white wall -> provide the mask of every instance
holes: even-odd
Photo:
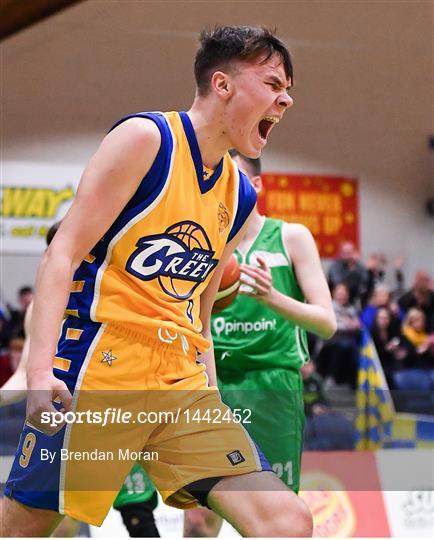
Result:
[[[26,217],[25,204],[22,208],[23,212],[16,212],[25,217],[10,218],[3,215],[0,229],[2,253],[0,273],[0,302],[4,304],[9,303],[14,305],[16,301],[16,292],[23,285],[29,285],[33,286],[40,258],[46,247],[45,236],[38,233],[43,226],[49,227],[64,216],[71,202],[60,203],[52,207],[55,212],[55,218],[43,217],[50,210],[47,205],[36,205],[36,212],[40,209],[40,218]],[[72,141],[62,140],[63,145],[76,155],[81,151],[83,154],[77,163],[72,162],[66,154],[62,155],[59,148],[54,151],[56,144],[48,144],[37,149],[39,161],[24,159],[17,161],[12,161],[3,159],[1,167],[2,187],[51,188],[57,191],[68,189],[71,194],[75,193],[84,163],[96,146],[86,142],[85,146],[81,140],[75,154]],[[32,235],[14,238],[11,233],[11,229],[27,229],[30,224],[34,230]],[[61,160],[49,159],[54,153]],[[36,151],[30,144],[28,149]]]

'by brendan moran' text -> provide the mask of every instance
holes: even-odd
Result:
[[[40,454],[41,461],[49,461],[49,463],[54,463],[56,459],[60,458],[60,461],[112,461],[116,460],[125,461],[155,461],[159,459],[159,454],[155,451],[150,452],[146,451],[133,451],[129,449],[121,449],[121,448],[116,451],[104,451],[96,449],[88,451],[73,451],[66,449],[61,449],[59,452],[46,449],[41,449]]]

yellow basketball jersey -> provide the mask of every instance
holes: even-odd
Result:
[[[166,113],[137,113],[121,119],[112,129],[130,117],[144,117],[156,122],[161,134],[161,145],[153,165],[136,192],[113,224],[76,271],[68,305],[68,313],[81,318],[99,322],[117,322],[136,329],[153,326],[164,332],[162,339],[178,332],[189,337],[200,352],[206,350],[210,344],[201,335],[202,326],[199,316],[201,295],[208,283],[227,243],[239,231],[255,204],[256,195],[246,176],[238,170],[227,153],[210,176],[204,169],[198,143],[187,113],[170,112]]]

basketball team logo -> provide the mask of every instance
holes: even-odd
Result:
[[[147,281],[158,279],[159,284],[164,292],[177,299],[188,299],[200,283],[204,282],[207,277],[217,264],[219,260],[213,259],[215,253],[203,228],[193,221],[182,221],[171,226],[162,234],[152,235],[140,238],[136,244],[137,248],[128,259],[126,266],[127,271],[138,278]]]
[[[228,227],[230,222],[230,218],[229,213],[226,207],[220,201],[217,214],[219,223],[219,232],[221,233]]]

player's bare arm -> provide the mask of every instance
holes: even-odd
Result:
[[[329,338],[336,332],[336,322],[329,290],[322,268],[315,242],[309,230],[301,224],[284,224],[283,231],[283,237],[285,246],[293,265],[297,280],[306,299],[307,303],[301,302],[285,295],[275,289],[272,283],[271,273],[264,259],[258,255],[259,268],[243,264],[242,270],[248,277],[241,280],[253,288],[253,293],[256,298],[305,329],[316,334],[325,339]]]
[[[31,329],[30,349],[27,373],[28,390],[40,390],[29,394],[27,412],[30,422],[40,429],[38,419],[42,411],[54,411],[51,400],[58,395],[67,410],[70,406],[71,396],[65,384],[52,374],[52,362],[61,323],[66,307],[74,272],[83,259],[109,228],[133,194],[153,163],[161,142],[160,132],[152,121],[140,119],[131,119],[122,124],[106,136],[82,176],[75,200],[62,222],[56,235],[43,257],[38,271]],[[49,428],[45,425],[44,430],[48,433]]]
[[[200,318],[203,326],[202,335],[207,339],[212,342],[212,335],[210,326],[211,314],[212,309],[218,290],[224,268],[229,259],[245,234],[255,210],[253,210],[237,234],[226,246],[218,265],[210,282],[201,296],[201,301]],[[212,345],[209,350],[202,354],[200,358],[206,367],[210,385],[217,386],[217,378],[216,373],[214,351]]]

